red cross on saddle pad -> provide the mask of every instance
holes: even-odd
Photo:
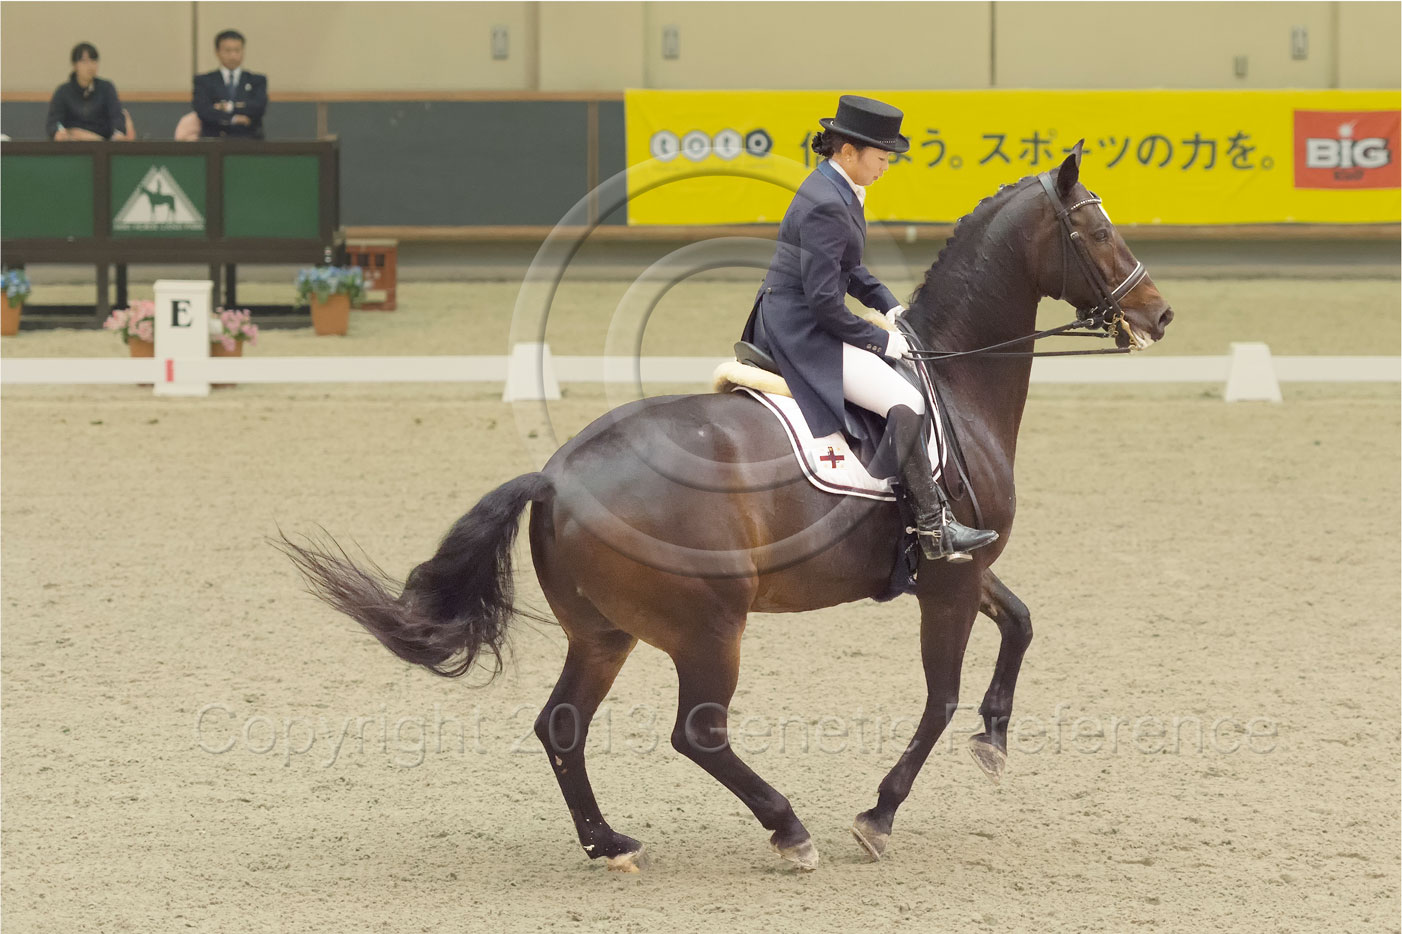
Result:
[[[788,440],[803,477],[819,489],[836,494],[862,497],[890,502],[897,499],[892,487],[892,478],[873,477],[838,432],[820,438],[812,435],[794,399],[790,396],[760,391],[747,386],[739,386],[736,390],[757,400],[775,416]],[[930,444],[931,465],[943,464],[942,434],[937,430]]]

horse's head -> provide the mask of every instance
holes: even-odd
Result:
[[[1042,292],[1075,305],[1079,318],[1109,328],[1119,346],[1143,349],[1161,338],[1174,312],[1126,245],[1098,198],[1080,183],[1081,142],[1058,168],[1039,177],[1047,197],[1047,226],[1037,278]]]

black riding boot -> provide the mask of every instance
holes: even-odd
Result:
[[[928,452],[921,438],[924,417],[906,406],[898,405],[889,412],[888,419],[901,460],[900,479],[906,498],[916,518],[916,533],[925,557],[930,560],[947,559],[955,564],[972,560],[968,552],[996,541],[998,532],[970,528],[958,522],[949,508],[944,492],[934,480]]]

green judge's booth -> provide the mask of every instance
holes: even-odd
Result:
[[[48,263],[93,264],[96,268],[96,296],[93,305],[44,306],[25,304],[25,319],[69,323],[101,322],[113,307],[125,307],[127,264],[207,264],[218,304],[236,306],[236,264],[249,263],[311,265],[340,259],[344,246],[339,224],[339,152],[336,140],[285,142],[211,140],[195,142],[7,142],[0,156],[0,251],[6,268]],[[291,306],[262,306],[259,310],[288,312]],[[109,292],[115,283],[115,306]]]

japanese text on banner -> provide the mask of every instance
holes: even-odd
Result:
[[[865,210],[869,221],[953,222],[1004,184],[1056,167],[1078,140],[1085,139],[1082,181],[1102,197],[1120,224],[1398,223],[1399,219],[1399,93],[1392,91],[864,91],[905,111],[903,131],[912,141],[909,152],[893,156],[890,170],[870,191]],[[630,223],[639,225],[777,223],[802,180],[819,159],[808,146],[819,118],[834,114],[838,94],[825,91],[638,91],[625,94]]]

